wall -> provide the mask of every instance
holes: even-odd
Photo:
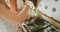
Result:
[[[47,15],[54,18],[55,19],[59,21],[60,21],[60,0],[41,0],[38,6],[38,9]],[[55,8],[56,8],[56,9],[55,10]]]

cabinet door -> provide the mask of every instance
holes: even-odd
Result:
[[[38,9],[44,13],[45,14],[51,17],[52,15],[51,7],[55,6],[54,5],[52,0],[41,0],[38,6]]]
[[[57,20],[60,21],[60,0],[54,0],[54,6],[50,9],[52,9],[52,17]]]
[[[57,20],[60,21],[60,0],[41,0],[38,6],[38,9],[44,13],[45,14],[51,17],[52,17]]]

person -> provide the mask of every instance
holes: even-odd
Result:
[[[28,10],[29,10],[30,6],[28,5],[26,5],[24,9],[19,13],[19,16],[17,13],[11,12],[11,10],[6,7],[8,7],[5,2],[4,0],[0,0],[0,17],[8,21],[18,24],[22,24],[26,18]]]

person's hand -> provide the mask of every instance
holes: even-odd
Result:
[[[29,11],[29,6],[27,4],[26,8],[21,11],[19,15],[15,13],[14,13],[7,9],[4,5],[0,4],[0,17],[10,22],[11,22],[18,24],[22,24],[25,20],[27,15],[28,9]]]
[[[20,24],[24,22],[28,15],[27,14],[29,10],[30,6],[28,5],[21,11],[20,12],[18,15],[20,19],[21,17],[20,21]]]

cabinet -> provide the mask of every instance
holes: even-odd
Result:
[[[51,17],[52,17],[57,20],[60,21],[60,0],[41,0],[38,6],[38,9],[45,14]]]

